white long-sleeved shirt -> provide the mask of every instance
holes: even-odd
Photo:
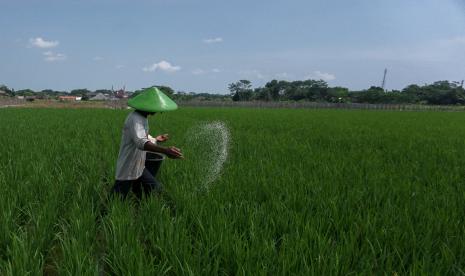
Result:
[[[141,176],[145,167],[146,151],[144,151],[144,144],[149,141],[156,143],[156,139],[148,134],[149,130],[148,122],[147,118],[134,111],[127,116],[123,130],[116,170],[116,180],[135,180]]]

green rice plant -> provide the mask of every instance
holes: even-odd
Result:
[[[171,139],[168,143],[184,149],[185,160],[165,160],[158,178],[166,190],[162,196],[151,196],[137,203],[133,198],[123,201],[108,197],[113,183],[122,125],[129,110],[0,109],[0,275],[242,275],[427,274],[462,274],[465,269],[464,238],[465,182],[465,115],[460,113],[267,109],[228,108],[182,108],[177,112],[157,114],[149,119],[152,134],[170,133]],[[202,161],[212,150],[212,142],[190,137],[197,126],[219,121],[228,127],[230,135],[227,159],[218,177],[203,190],[207,163]]]

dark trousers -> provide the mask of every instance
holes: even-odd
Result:
[[[162,192],[162,186],[148,170],[144,167],[143,173],[138,179],[134,180],[127,180],[123,181],[119,180],[116,180],[114,186],[112,190],[112,194],[116,194],[121,196],[122,198],[126,198],[130,190],[132,190],[138,199],[142,199],[142,194],[146,195],[155,192],[159,194]]]

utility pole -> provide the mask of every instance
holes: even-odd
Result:
[[[385,68],[384,73],[382,84],[381,86],[383,90],[385,89],[386,79],[387,72],[387,68]]]
[[[464,82],[464,80],[462,80],[461,83],[461,88],[463,88]]]

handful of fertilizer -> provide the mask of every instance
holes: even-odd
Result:
[[[226,124],[221,121],[214,121],[212,122],[204,122],[197,125],[188,130],[186,140],[188,144],[188,149],[190,153],[189,157],[196,165],[198,175],[199,187],[201,189],[208,190],[209,186],[219,178],[223,169],[224,165],[228,158],[230,142],[230,133]]]

